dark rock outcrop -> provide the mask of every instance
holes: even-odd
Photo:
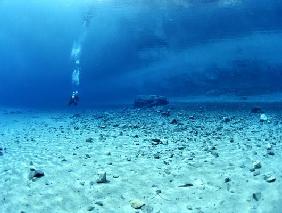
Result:
[[[162,106],[170,104],[167,98],[163,96],[153,95],[139,95],[141,96],[137,96],[134,103],[134,107],[137,108],[148,108],[156,106]]]

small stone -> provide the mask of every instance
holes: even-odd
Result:
[[[88,138],[87,137],[86,142],[91,143],[93,143],[94,139],[93,141],[93,138],[89,137],[91,138]]]
[[[152,139],[152,143],[153,145],[157,145],[161,143],[161,140],[157,138],[153,138],[155,139]]]
[[[30,169],[29,177],[28,175],[29,180],[35,180],[44,176],[44,172],[40,170],[37,170],[33,168]]]
[[[188,211],[189,210],[192,211],[193,209],[193,207],[192,206],[188,206],[186,207]]]
[[[261,198],[261,192],[255,192],[257,193],[253,193],[253,199],[257,201],[259,201]]]
[[[162,191],[160,190],[156,190],[157,195],[158,194],[162,193]]]
[[[170,122],[170,124],[175,125],[179,124],[178,123],[177,119],[173,118],[175,119],[172,119]]]
[[[162,116],[169,117],[170,115],[170,111],[162,111],[161,114]]]
[[[271,183],[276,181],[276,177],[272,175],[266,175],[264,179],[267,181],[265,182]]]
[[[253,162],[253,169],[259,169],[263,166],[261,166],[261,162],[260,161],[257,161]]]
[[[228,177],[225,178],[225,183],[227,183],[231,181],[232,180]]]
[[[139,209],[144,206],[145,206],[145,203],[142,201],[138,199],[133,199],[135,200],[131,200],[130,203],[131,207],[135,209]]]
[[[253,176],[257,176],[260,175],[260,170],[256,170],[253,172]]]
[[[268,149],[266,150],[272,150],[272,144],[268,143],[266,148]]]
[[[219,156],[218,152],[217,152],[213,150],[212,149],[211,153],[214,157],[218,158]]]
[[[96,183],[100,184],[103,183],[108,183],[108,180],[106,178],[106,172],[102,171],[98,172],[98,180],[97,178]]]
[[[224,117],[223,116],[222,121],[226,123],[231,121],[232,120],[228,117]]]
[[[194,117],[196,116],[192,115],[188,117],[188,119],[193,120],[196,118]]]
[[[180,187],[190,187],[194,185],[191,183],[187,183],[185,184],[177,186]]]
[[[270,155],[275,155],[274,151],[272,150],[267,150],[267,154]]]
[[[261,114],[260,116],[260,120],[261,122],[265,122],[268,121],[268,117],[264,114]]]
[[[154,158],[156,159],[160,159],[160,153],[158,152],[154,154]]]
[[[93,211],[95,208],[96,207],[90,206],[87,208],[87,211]]]
[[[106,152],[106,155],[110,156],[111,154],[111,152]]]
[[[103,206],[103,202],[99,201],[95,202],[95,204],[99,206]]]

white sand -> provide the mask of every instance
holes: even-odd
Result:
[[[259,114],[250,114],[250,107],[239,109],[207,106],[203,108],[199,106],[190,107],[172,107],[170,117],[162,116],[158,109],[145,110],[125,109],[101,111],[81,111],[78,118],[73,117],[76,112],[50,112],[14,111],[3,108],[0,113],[0,147],[7,148],[0,160],[0,212],[7,213],[24,212],[29,213],[38,212],[43,213],[58,212],[89,212],[91,206],[93,212],[160,212],[168,213],[191,212],[281,212],[282,204],[282,151],[282,108],[265,110],[271,122],[263,124],[259,122]],[[27,178],[31,167],[44,171],[45,176],[32,181]],[[106,171],[109,183],[96,184],[97,172]],[[141,209],[137,211],[130,206],[131,199],[139,199],[147,204]],[[260,175],[254,176],[250,170],[257,159],[261,162]],[[276,177],[276,181],[272,183],[265,182],[264,177],[268,172]],[[273,146],[274,155],[266,154],[268,143]],[[261,192],[261,198],[257,201],[252,197],[255,192]],[[159,138],[162,143],[157,145],[152,144],[153,138]],[[227,123],[222,122],[222,116],[230,117],[231,121]],[[175,117],[179,123],[175,125],[169,123]],[[178,187],[187,183],[194,184],[189,187]],[[89,137],[93,138],[93,143],[85,142]],[[227,176],[232,181],[225,183]],[[103,207],[94,203],[103,202]],[[155,159],[157,151],[160,159]],[[195,119],[188,119],[193,114]],[[229,142],[232,137],[235,142]]]

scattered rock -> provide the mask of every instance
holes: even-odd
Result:
[[[179,124],[178,123],[178,120],[174,118],[174,120],[173,118],[170,122],[170,124],[175,125]]]
[[[218,158],[219,156],[218,152],[214,151],[216,150],[211,150],[211,154],[215,157]]]
[[[195,120],[195,116],[193,115],[192,115],[187,118],[190,120]]]
[[[266,182],[271,183],[276,181],[276,177],[272,175],[265,175],[264,180],[266,180]]]
[[[253,162],[253,169],[256,170],[254,169],[259,169],[263,166],[261,166],[261,162],[260,161],[257,161]]]
[[[86,139],[86,142],[91,143],[93,143],[94,139],[91,137],[90,137]]]
[[[103,206],[103,202],[99,201],[95,202],[95,204],[99,206]]]
[[[253,193],[253,199],[257,201],[259,201],[261,198],[261,192],[255,192],[257,193]]]
[[[268,143],[266,148],[268,149],[266,150],[272,150],[272,144]]]
[[[232,180],[228,177],[225,178],[225,183],[227,183],[231,181]]]
[[[102,171],[98,172],[98,180],[97,178],[96,183],[100,184],[103,183],[108,183],[108,181],[106,177],[106,172]]]
[[[257,176],[260,175],[260,170],[256,170],[253,172],[253,176]]]
[[[264,114],[261,114],[260,117],[260,122],[264,122],[268,121],[268,117]]]
[[[223,117],[222,120],[222,121],[226,123],[231,121],[231,118],[227,117]]]
[[[135,209],[139,209],[144,206],[145,206],[145,203],[142,201],[138,199],[133,199],[135,200],[131,200],[130,203],[131,207]]]
[[[156,138],[154,138],[153,140],[152,138],[152,143],[153,145],[157,145],[162,143],[160,139]]]
[[[95,208],[96,207],[90,206],[87,208],[87,211],[93,211]]]
[[[162,110],[161,115],[165,117],[169,117],[171,113],[169,110],[167,111],[163,111]]]
[[[158,194],[161,194],[163,192],[160,190],[156,190],[157,195]]]
[[[154,154],[154,158],[156,159],[160,159],[160,153],[158,152]]]
[[[180,187],[190,187],[194,185],[191,183],[187,183],[185,184],[177,186]]]
[[[161,106],[170,104],[167,98],[163,96],[151,95],[141,95],[136,97],[134,104],[134,107],[139,108],[148,108],[156,106]]]
[[[35,168],[31,168],[29,174],[28,178],[30,179],[28,180],[35,180],[44,176],[45,175],[43,171],[34,169]]]
[[[6,148],[0,147],[0,156],[3,156],[4,154],[4,150],[5,152]]]
[[[275,155],[274,151],[270,149],[270,151],[268,148],[267,153],[269,155]]]

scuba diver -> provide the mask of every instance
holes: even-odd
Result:
[[[80,100],[78,91],[80,82],[80,73],[81,67],[80,63],[81,47],[83,44],[85,40],[87,33],[87,31],[93,17],[93,8],[90,8],[88,12],[82,17],[83,30],[78,40],[74,42],[71,53],[71,58],[73,63],[72,82],[73,91],[68,104],[70,106],[75,105],[73,106],[77,106]]]
[[[77,106],[80,98],[79,99],[79,95],[78,91],[74,91],[76,92],[73,92],[68,104],[70,107],[72,105]]]

